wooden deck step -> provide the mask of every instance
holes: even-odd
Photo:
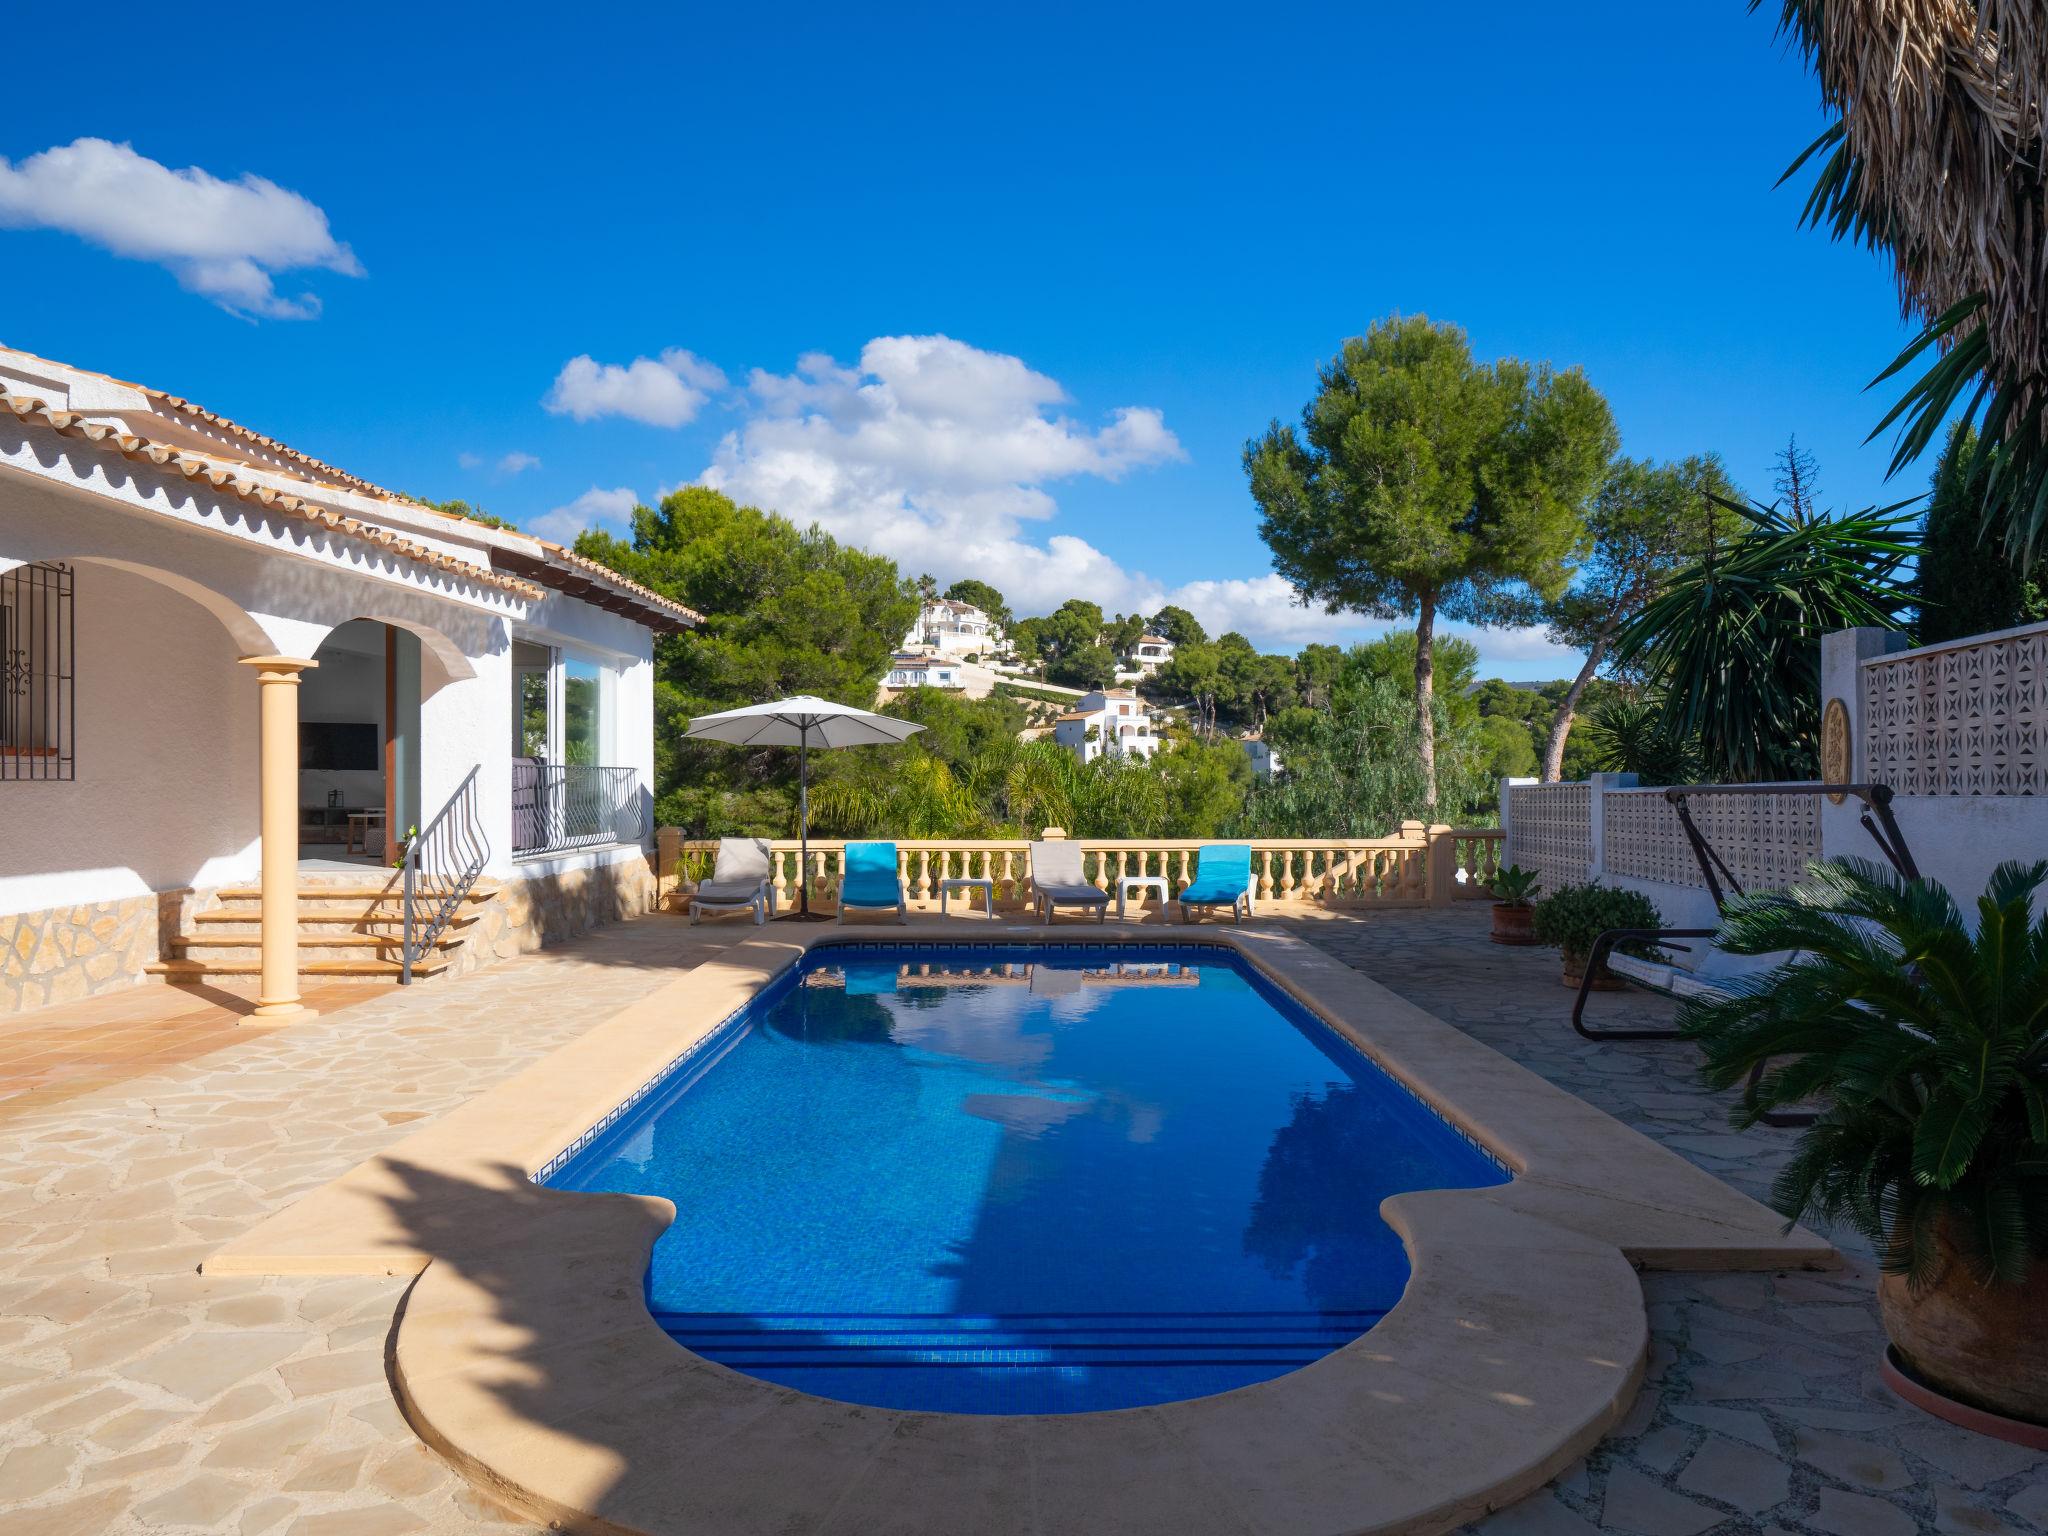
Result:
[[[402,900],[402,886],[395,881],[388,884],[351,886],[302,883],[298,888],[300,900]],[[231,886],[220,888],[216,893],[222,901],[260,901],[262,892],[259,886]],[[486,902],[498,893],[499,887],[496,883],[480,882],[465,893],[465,899],[474,903]]]
[[[296,938],[300,948],[388,948],[403,942],[401,934],[301,934]],[[257,948],[260,944],[260,933],[210,933],[178,937],[171,942],[180,948]],[[454,948],[463,941],[459,936],[444,932],[435,939],[436,948]]]
[[[361,911],[310,909],[302,907],[298,915],[299,925],[402,924],[404,920],[402,909]],[[252,927],[259,922],[259,914],[244,911],[210,910],[194,914],[191,920],[196,924],[212,926],[238,924]],[[479,921],[481,914],[473,911],[459,910],[450,917],[450,926],[466,926]]]
[[[147,973],[176,981],[200,980],[208,976],[261,975],[260,961],[215,961],[171,960],[154,962],[143,967]],[[300,975],[347,977],[396,978],[402,973],[398,961],[366,960],[302,962],[297,969]],[[414,977],[430,976],[446,968],[451,962],[447,958],[435,957],[413,965]]]

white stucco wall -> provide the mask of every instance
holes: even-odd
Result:
[[[238,648],[223,626],[198,604],[150,580],[118,569],[83,562],[76,571],[76,779],[68,782],[0,782],[0,914],[140,896],[149,892],[236,882],[255,876],[258,855],[257,684],[251,669],[237,665]]]
[[[60,560],[80,569],[79,784],[0,784],[0,910],[23,911],[253,877],[256,865],[256,680],[235,658],[272,653],[314,659],[332,629],[356,619],[397,625],[420,637],[421,820],[437,814],[473,767],[495,876],[511,872],[511,649],[515,633],[557,645],[608,670],[605,762],[635,769],[651,838],[654,759],[652,635],[642,624],[561,593],[533,601],[380,554],[152,466],[113,457],[0,416],[0,564]],[[124,597],[116,630],[95,632],[88,660],[88,595],[117,580]],[[340,717],[382,721],[382,675],[364,668]],[[119,786],[106,776],[119,759],[135,783]],[[376,776],[360,775],[362,801],[373,801]],[[111,756],[109,720],[125,722]],[[325,798],[302,785],[303,802]]]

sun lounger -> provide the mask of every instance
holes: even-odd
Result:
[[[838,922],[845,923],[849,909],[894,908],[899,922],[907,924],[907,903],[903,885],[898,873],[898,849],[894,842],[849,842],[843,847]]]
[[[1199,850],[1196,876],[1178,897],[1183,922],[1189,921],[1192,909],[1231,908],[1235,921],[1252,913],[1250,851],[1248,844],[1203,844]]]
[[[751,909],[757,926],[774,912],[775,899],[772,881],[771,843],[766,838],[720,838],[712,877],[698,886],[689,903],[689,923],[696,925],[701,911],[730,912]]]
[[[1066,840],[1032,841],[1031,848],[1031,875],[1036,906],[1046,923],[1050,925],[1057,905],[1094,907],[1099,922],[1105,920],[1110,895],[1086,880],[1083,865],[1083,850],[1078,842]]]

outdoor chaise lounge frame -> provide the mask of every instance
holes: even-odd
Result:
[[[1110,897],[1107,892],[1097,888],[1085,878],[1084,851],[1078,842],[1057,839],[1032,842],[1030,853],[1034,903],[1047,926],[1052,922],[1055,908],[1062,905],[1094,908],[1099,923],[1105,920]]]
[[[895,842],[848,842],[843,846],[839,898],[838,922],[845,924],[849,909],[894,909],[899,923],[907,924],[907,901],[902,879],[898,871],[898,851]]]
[[[766,838],[720,838],[712,877],[698,886],[689,902],[689,922],[696,926],[701,910],[721,913],[752,909],[756,926],[775,914],[775,897],[772,881],[772,846]]]
[[[1689,799],[1702,796],[1821,795],[1857,798],[1865,806],[1859,819],[1890,865],[1905,879],[1919,879],[1918,870],[1891,809],[1893,793],[1888,785],[1769,784],[1728,786],[1683,786],[1666,789],[1665,797],[1672,806],[1718,913],[1725,913],[1727,896],[1745,894],[1733,871],[1701,834],[1689,811]],[[1720,990],[1707,980],[1673,968],[1667,981],[1659,981],[1650,966],[1632,967],[1624,957],[1609,958],[1617,944],[1644,943],[1689,953],[1691,945],[1669,942],[1675,939],[1713,939],[1719,929],[1610,929],[1599,934],[1588,957],[1571,1016],[1572,1026],[1581,1037],[1596,1042],[1667,1041],[1682,1038],[1681,1031],[1669,1028],[1591,1028],[1583,1021],[1587,998],[1604,967],[1636,984],[1677,996],[1717,995]],[[1800,1112],[1767,1112],[1758,1118],[1774,1127],[1810,1124],[1813,1116]],[[1763,1071],[1761,1062],[1751,1071],[1749,1087],[1753,1090]]]
[[[1252,914],[1250,846],[1246,844],[1203,844],[1199,849],[1195,878],[1178,896],[1183,924],[1191,920],[1191,909],[1230,907],[1234,922]]]

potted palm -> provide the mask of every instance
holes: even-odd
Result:
[[[2048,1422],[2048,1302],[2048,917],[2031,921],[2033,901],[2048,876],[2048,863],[2001,865],[1978,902],[1974,935],[1945,889],[1863,861],[1839,860],[1813,866],[1809,883],[1795,891],[1732,901],[1718,943],[1727,952],[1758,957],[1793,951],[1797,957],[1736,985],[1726,999],[1690,1001],[1681,1012],[1683,1027],[1705,1050],[1707,1081],[1718,1090],[1733,1087],[1759,1065],[1774,1062],[1735,1113],[1737,1124],[1818,1095],[1829,1103],[1777,1180],[1772,1204],[1789,1219],[1846,1224],[1871,1239],[1882,1263],[1878,1302],[1897,1374],[1952,1401],[1936,1410],[1970,1423],[1967,1410],[2009,1421],[1993,1431],[2032,1440]]]
[[[1493,900],[1490,938],[1494,943],[1508,945],[1532,945],[1537,942],[1532,931],[1533,899],[1540,886],[1538,873],[1510,863],[1496,871],[1488,887]]]
[[[1653,903],[1639,892],[1590,882],[1561,887],[1535,905],[1531,927],[1536,940],[1562,950],[1563,984],[1575,990],[1581,985],[1594,944],[1603,932],[1619,929],[1654,929],[1664,927],[1662,917]],[[1596,990],[1613,990],[1625,985],[1603,965],[1593,984]],[[1616,947],[1623,953],[1649,958],[1657,954],[1654,946],[1632,941]]]

